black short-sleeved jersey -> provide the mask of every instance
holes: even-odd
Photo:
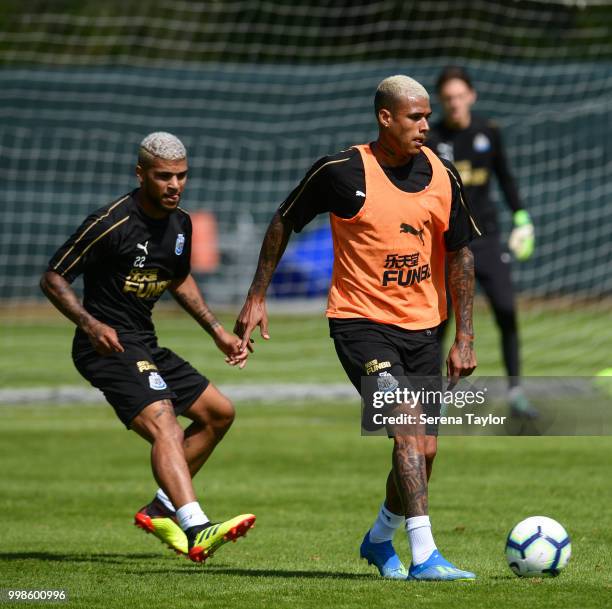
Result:
[[[154,334],[154,328],[151,317],[153,307],[172,279],[185,277],[190,271],[191,235],[192,231],[189,215],[180,208],[165,219],[154,219],[146,215],[138,201],[137,189],[91,214],[50,260],[48,268],[71,282],[82,273],[84,277],[84,307],[94,317],[119,331]]]
[[[290,218],[293,222],[295,232],[299,232],[318,214],[329,212],[343,218],[350,218],[356,215],[363,206],[366,195],[365,172],[361,155],[355,147],[338,153],[321,158],[310,169],[300,183],[280,206],[279,211],[282,216]],[[452,192],[452,199],[448,231],[444,234],[446,250],[455,251],[468,244],[478,234],[478,230],[469,210],[459,175],[450,162],[441,159],[449,174]],[[406,165],[397,167],[381,167],[389,179],[398,189],[411,193],[418,192],[426,188],[432,177],[432,169],[425,154],[421,152]]]
[[[453,163],[460,174],[470,206],[474,213],[478,224],[485,234],[497,234],[499,230],[496,209],[490,199],[491,173],[495,174],[508,205],[514,212],[522,208],[515,182],[509,169],[499,129],[493,122],[477,116],[473,116],[470,125],[465,129],[451,129],[442,122],[433,124],[426,143],[442,158]]]

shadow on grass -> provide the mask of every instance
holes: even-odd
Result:
[[[89,563],[108,563],[123,564],[127,561],[160,558],[160,554],[150,553],[115,553],[93,554],[78,554],[47,552],[5,552],[0,554],[0,561],[35,560],[50,562],[66,562]]]
[[[329,571],[301,570],[286,570],[234,568],[215,564],[200,565],[192,563],[186,560],[180,567],[176,562],[173,566],[152,569],[149,565],[142,564],[142,569],[135,569],[133,563],[137,562],[148,561],[152,559],[165,560],[159,553],[115,553],[93,554],[79,554],[44,552],[5,552],[0,554],[0,561],[34,560],[47,562],[70,563],[90,563],[115,564],[123,566],[122,572],[126,574],[149,576],[153,574],[179,574],[203,576],[226,575],[275,578],[347,579],[352,580],[359,580],[378,579],[375,575]],[[124,568],[131,562],[130,568]]]
[[[141,575],[145,576],[153,574],[179,574],[203,576],[230,575],[245,577],[284,578],[334,579],[355,580],[361,580],[366,581],[372,579],[379,579],[381,577],[365,574],[325,571],[312,571],[271,569],[267,570],[263,569],[256,569],[234,568],[227,567],[223,568],[213,568],[209,566],[197,568],[196,567],[161,569],[148,569],[140,571],[125,569],[123,573],[134,575]]]

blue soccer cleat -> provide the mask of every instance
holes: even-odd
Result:
[[[473,580],[477,577],[474,573],[459,569],[442,557],[438,550],[434,550],[426,561],[418,565],[411,564],[408,576],[408,580],[433,581],[452,581]]]
[[[369,530],[365,535],[360,548],[360,554],[361,558],[366,559],[369,565],[374,564],[378,569],[381,576],[385,578],[406,580],[408,572],[396,553],[394,549],[391,541],[379,543],[374,543],[369,540]]]

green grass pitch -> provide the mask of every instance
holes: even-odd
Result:
[[[258,516],[257,528],[245,539],[229,545],[203,566],[174,555],[130,524],[135,510],[148,501],[154,489],[145,442],[125,431],[108,406],[0,406],[0,588],[67,588],[72,608],[170,608],[417,607],[487,608],[491,607],[584,608],[612,606],[612,532],[608,516],[612,495],[609,479],[612,466],[611,438],[442,438],[430,492],[430,511],[437,543],[448,559],[479,574],[476,583],[437,584],[384,581],[358,557],[359,543],[380,505],[392,445],[385,438],[361,438],[357,401],[238,405],[237,423],[196,480],[196,489],[207,513],[215,520],[251,510]],[[218,383],[308,382],[321,384],[346,382],[321,317],[271,315],[271,342],[256,341],[257,354],[243,371],[228,368],[205,335],[184,314],[158,316],[160,343],[175,349]],[[555,314],[527,310],[522,316],[526,374],[550,375],[592,374],[607,364],[599,347],[611,334],[604,316],[578,310]],[[3,322],[0,356],[0,386],[86,385],[75,372],[69,357],[72,329],[53,312]],[[505,565],[503,547],[507,531],[522,518],[540,513],[559,520],[572,536],[573,556],[565,573],[553,580],[519,580]],[[492,375],[500,372],[497,336],[489,316],[477,315],[479,372]],[[404,532],[397,533],[396,546],[405,560],[410,560]],[[563,336],[563,331],[574,332],[573,340]]]
[[[266,383],[270,382],[335,383],[347,382],[336,356],[324,315],[270,315],[270,332],[272,339],[264,345],[257,328],[254,335],[256,354],[243,371],[228,368],[208,336],[185,314],[175,309],[156,311],[156,325],[161,345],[172,348],[217,383]],[[612,326],[609,322],[609,308],[602,305],[570,309],[536,306],[522,308],[520,313],[523,371],[525,375],[544,376],[593,375],[612,364],[608,358],[612,347]],[[73,326],[48,305],[21,318],[9,310],[0,311],[0,386],[22,387],[87,384],[76,372],[69,357]],[[478,304],[475,313],[476,351],[479,363],[477,373],[484,376],[502,374],[499,336],[487,307]],[[222,314],[221,318],[228,329],[232,329],[235,316]]]
[[[612,533],[606,516],[612,499],[609,482],[612,441],[608,438],[443,438],[431,486],[431,515],[437,542],[448,558],[479,574],[475,583],[424,583],[384,581],[358,557],[358,546],[381,501],[391,445],[387,439],[360,437],[355,403],[308,403],[241,406],[235,426],[196,480],[196,487],[207,514],[216,519],[251,510],[258,516],[257,526],[247,537],[225,547],[203,566],[174,555],[130,524],[134,511],[149,499],[154,489],[144,442],[123,429],[108,407],[74,406],[0,408],[0,507],[2,515],[0,558],[0,587],[65,588],[70,594],[70,607],[139,608],[377,607],[549,607],[607,607],[612,603],[612,583],[610,577]],[[506,567],[503,551],[505,536],[515,522],[534,514],[550,515],[564,524],[572,537],[573,555],[567,570],[554,580],[519,580]],[[403,558],[409,559],[405,533],[397,532],[396,545]]]

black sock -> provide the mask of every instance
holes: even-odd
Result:
[[[201,525],[195,525],[188,528],[185,532],[186,537],[187,535],[188,542],[191,547],[194,541],[197,534],[203,530],[211,526],[210,522],[206,523]]]

